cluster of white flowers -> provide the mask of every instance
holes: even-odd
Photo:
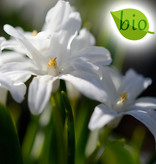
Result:
[[[90,119],[89,128],[92,130],[106,126],[104,125],[116,126],[120,120],[124,115],[131,115],[143,123],[149,129],[156,139],[156,98],[149,97],[136,99],[139,94],[151,84],[151,80],[140,75],[131,70],[128,71],[124,77],[118,71],[111,67],[107,66],[111,63],[111,59],[109,51],[102,47],[94,46],[95,42],[94,38],[88,30],[84,28],[80,30],[81,26],[81,19],[78,12],[73,11],[69,3],[62,0],[59,0],[55,6],[48,11],[45,22],[41,32],[34,31],[32,32],[25,32],[20,28],[14,28],[9,25],[4,25],[4,30],[11,36],[10,40],[5,40],[5,38],[0,37],[0,86],[10,91],[11,94],[17,102],[21,102],[24,98],[26,91],[26,85],[24,84],[31,76],[32,78],[28,91],[28,103],[30,110],[33,114],[38,114],[42,112],[46,106],[52,93],[58,89],[60,80],[64,80],[69,82],[77,88],[81,93],[90,98],[98,101],[102,103],[96,107]]]

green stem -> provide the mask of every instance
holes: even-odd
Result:
[[[65,123],[65,132],[67,144],[67,163],[70,164],[74,164],[75,162],[75,135],[74,122],[72,109],[69,101],[65,92],[63,91],[61,91],[61,94],[62,96],[65,109],[66,116]]]
[[[148,33],[153,34],[154,34],[154,32],[148,31]]]

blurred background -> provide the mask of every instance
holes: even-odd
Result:
[[[113,63],[112,64],[124,73],[130,68],[134,69],[139,73],[144,75],[144,76],[152,78],[153,83],[141,96],[156,96],[156,34],[152,35],[148,33],[142,40],[136,41],[130,41],[122,37],[122,35],[118,34],[114,21],[111,16],[110,11],[115,11],[122,8],[119,7],[123,6],[126,8],[137,8],[142,9],[146,16],[149,21],[149,30],[156,32],[156,1],[154,0],[70,0],[70,4],[74,6],[75,10],[79,11],[82,19],[82,27],[86,27],[88,29],[92,32],[96,39],[96,45],[105,47],[110,51],[113,59]],[[47,12],[57,1],[55,0],[0,0],[0,36],[8,37],[3,30],[3,24],[9,24],[15,27],[20,26],[27,31],[31,31],[35,30],[40,31],[44,22],[44,19]],[[143,143],[141,154],[144,162],[155,156],[155,144],[153,136],[151,134],[140,122],[129,116],[125,116],[122,120],[119,126],[114,130],[114,134],[124,137],[128,140],[130,140],[134,131],[138,126],[143,128],[146,132],[145,139]],[[22,144],[31,116],[28,109],[26,100],[20,105],[13,101],[10,95],[8,95],[7,105],[8,105],[17,126],[20,142]],[[87,117],[81,117],[78,114],[80,121],[76,124],[79,124],[79,122],[83,122],[85,127],[79,133],[85,132],[83,134],[88,133],[83,136],[88,136],[89,132],[87,129],[87,124],[94,107],[97,102],[93,102],[95,103],[87,109],[89,111],[81,111],[76,112]],[[83,149],[83,144],[88,139],[82,137],[81,141],[80,150],[81,152]],[[90,100],[86,99],[82,96],[81,102],[86,101],[84,102],[90,103]]]

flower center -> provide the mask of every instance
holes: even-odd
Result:
[[[36,36],[37,35],[37,31],[35,30],[33,30],[32,35],[32,36]]]
[[[58,58],[56,56],[54,59],[50,58],[48,64],[48,74],[54,76],[58,75],[58,71],[56,59]]]
[[[54,67],[56,70],[57,64],[56,60],[57,58],[56,56],[54,59],[50,58],[49,61],[48,66],[50,67]]]
[[[119,103],[123,103],[122,104],[127,100],[127,93],[126,92],[121,94],[120,93],[120,98]]]
[[[125,92],[119,95],[121,96],[116,100],[114,106],[113,104],[113,109],[118,112],[119,112],[119,113],[123,111],[125,107],[127,99],[128,99],[128,94]]]

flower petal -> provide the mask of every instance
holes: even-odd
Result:
[[[80,97],[80,93],[70,82],[66,81],[66,87],[68,96],[70,100],[75,100],[79,98]]]
[[[116,100],[118,95],[117,94],[118,89],[120,85],[122,78],[122,77],[118,71],[112,67],[104,66],[106,67],[100,67],[101,69],[100,68],[101,73],[100,76],[101,74],[100,78],[103,86],[103,88],[106,92],[108,96],[108,98],[105,103],[106,104],[108,105],[106,106],[112,106],[112,103]]]
[[[22,43],[25,48],[26,48],[28,57],[32,59],[38,66],[43,67],[44,67],[45,64],[45,60],[37,49],[27,40],[21,32],[16,30],[16,29],[9,25],[4,25],[4,28],[5,32],[14,37],[21,43]]]
[[[113,83],[111,84],[114,85],[110,87],[112,88],[113,87],[114,88],[115,86],[115,89],[116,93],[118,91],[120,86],[123,79],[122,75],[121,74],[116,68],[112,67],[108,66],[110,67],[105,66],[104,69],[102,66],[101,68],[103,68],[102,70],[102,79],[104,83],[103,83],[105,86],[105,81],[106,77],[110,77],[108,79],[108,83]],[[113,94],[115,94],[114,92]],[[110,81],[111,79],[111,82]]]
[[[23,57],[23,55],[13,52],[3,52],[1,56],[0,54],[0,66],[3,64],[16,61],[16,62],[21,61],[25,61],[25,57]]]
[[[29,87],[28,96],[28,103],[30,111],[34,114],[39,114],[43,111],[47,104],[50,98],[51,93],[53,88],[53,83],[58,79],[56,78],[51,77],[53,76],[46,75],[44,76],[40,76],[34,77]]]
[[[64,43],[65,44],[66,44],[69,50],[71,42],[74,37],[78,32],[81,26],[81,21],[80,14],[77,12],[73,12],[73,10],[70,5],[69,2],[66,2],[61,0],[51,9],[50,9],[48,13],[47,13],[45,25],[43,29],[44,30],[45,30],[52,33],[53,35],[53,33],[62,31],[63,33],[61,41],[62,39]]]
[[[2,51],[3,50],[2,45],[5,41],[5,38],[4,37],[0,37],[0,56]]]
[[[108,50],[102,47],[90,46],[89,46],[85,48],[72,54],[73,60],[79,59],[83,61],[91,63],[95,65],[100,66],[109,65],[112,61],[110,54]]]
[[[12,87],[9,91],[10,91],[13,98],[19,103],[20,103],[24,100],[24,96],[26,92],[26,85],[24,83],[18,82],[20,83],[14,83]]]
[[[10,79],[14,82],[16,83],[21,82],[23,83],[27,81],[31,76],[32,75],[36,75],[31,72],[25,71],[12,71],[10,72],[6,72],[2,74],[4,74]]]
[[[25,54],[25,50],[22,45],[19,44],[16,39],[12,38],[10,40],[6,40],[1,43],[1,50],[7,49],[8,50],[13,50],[21,54],[21,55]]]
[[[24,98],[24,96],[26,92],[26,88],[25,84],[21,83],[15,83],[11,80],[4,74],[2,73],[0,73],[0,85],[5,88],[9,90],[10,91],[13,98],[18,102],[22,102]]]
[[[114,111],[103,104],[99,104],[101,105],[96,106],[90,120],[89,125],[88,125],[90,130],[93,130],[98,129],[103,127],[109,123],[113,120],[120,117],[121,116]]]
[[[156,142],[156,111],[148,110],[149,111],[145,110],[147,111],[143,110],[134,110],[130,111],[126,113],[124,113],[132,116],[144,124],[150,131],[153,135],[155,139]]]
[[[66,47],[68,42],[65,42],[64,44],[64,40],[62,40],[64,36],[64,31],[62,32],[63,31],[56,33],[52,35],[51,40],[50,46],[49,47],[44,55],[45,55],[48,60],[50,59],[48,58],[53,58],[57,57],[57,62],[59,68],[62,64],[62,62],[64,63],[63,61],[67,59],[68,54],[67,47]]]
[[[134,104],[129,106],[128,109],[129,110],[146,110],[144,111],[148,110],[146,111],[151,110],[155,110],[156,108],[156,98],[152,97],[144,97],[137,99],[134,103]]]
[[[144,90],[151,84],[151,79],[147,78],[145,78],[141,75],[137,74],[134,70],[130,69],[126,74],[123,80],[123,84],[122,82],[121,87],[119,90],[119,94],[118,92],[119,96],[120,94],[126,92],[128,95],[129,104],[130,103]]]
[[[81,29],[80,34],[74,38],[71,44],[71,49],[72,53],[73,51],[77,51],[84,48],[88,46],[91,46],[95,44],[95,40],[94,36],[86,29],[85,28]]]
[[[5,41],[5,38],[4,37],[0,37],[0,46],[1,48],[1,44]]]
[[[0,72],[6,73],[7,72],[19,71],[19,72],[23,71],[24,72],[30,72],[32,74],[39,73],[38,70],[35,65],[30,62],[30,60],[26,60],[23,62],[14,62],[6,63],[6,64],[1,66],[0,68]],[[40,70],[40,74],[42,73]]]
[[[50,35],[47,31],[42,31],[38,33],[37,33],[34,37],[33,32],[25,32],[22,28],[21,30],[19,27],[15,29],[21,34],[19,35],[23,35],[27,41],[28,40],[30,43],[28,44],[32,44],[37,50],[41,52],[42,51],[46,50],[49,46],[51,37],[51,33]],[[4,40],[1,44],[1,50],[7,49],[12,50],[13,50],[20,53],[20,54],[24,54],[28,53],[28,56],[30,52],[27,52],[25,48],[24,48],[22,44],[19,44],[15,38],[11,38],[8,40]],[[31,57],[31,54],[30,55]]]
[[[38,33],[37,34],[36,36],[32,36],[32,33],[28,35],[27,36],[24,32],[26,38],[27,38],[30,42],[39,52],[41,52],[40,55],[44,55],[44,52],[49,48],[51,39],[51,34],[49,34],[49,33],[45,31],[42,31]]]
[[[67,46],[68,49],[70,49],[71,43],[74,38],[78,32],[81,26],[81,21],[80,14],[76,12],[72,12],[74,13],[71,13],[69,18],[66,24],[64,24],[62,31],[65,31],[64,35],[61,37],[63,37],[63,41],[64,45],[66,43],[68,43]]]
[[[79,13],[76,12],[73,12],[73,10],[70,5],[69,2],[64,2],[66,1],[59,0],[55,6],[51,9],[49,10],[47,14],[46,19],[45,26],[44,24],[43,30],[47,30],[53,32],[57,32],[61,30],[66,30],[63,28],[67,26],[64,25],[68,24],[67,22],[69,21],[72,16],[73,13],[74,15],[73,14],[74,18],[74,21],[80,23],[81,23],[79,18],[75,16]],[[79,24],[78,29],[80,26]]]
[[[61,28],[62,24],[64,24],[67,19],[68,19],[69,15],[71,12],[71,8],[69,4],[69,2],[61,1],[59,0],[54,7],[49,10],[46,16],[45,24],[43,28],[43,30],[47,30],[53,32],[59,31]]]
[[[100,80],[96,79],[98,78],[92,74],[87,73],[82,71],[75,71],[70,74],[62,75],[58,78],[65,80],[66,80],[73,84],[74,87],[78,89],[81,93],[90,98],[101,102],[105,101],[107,99],[107,95],[105,91],[103,90],[103,86],[101,84]]]
[[[90,73],[91,73],[93,72],[98,73],[99,69],[99,67],[89,62],[82,61],[81,59],[76,59],[78,60],[71,61],[71,66],[76,70],[84,71]]]

